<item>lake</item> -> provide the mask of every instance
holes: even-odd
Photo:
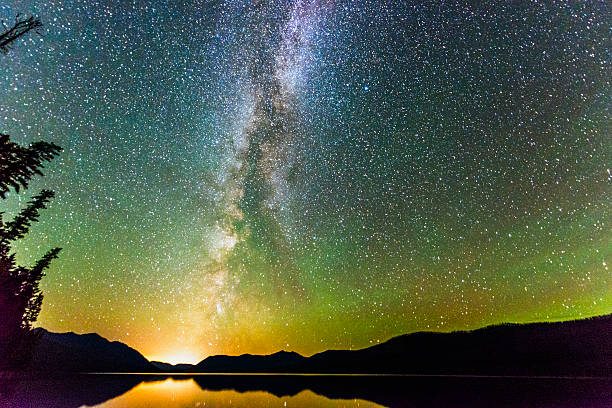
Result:
[[[162,407],[174,408],[195,407],[427,407],[590,407],[612,407],[612,378],[529,378],[483,377],[409,376],[281,375],[276,374],[186,375],[106,374],[91,374],[52,379],[0,380],[0,406],[8,408],[66,408],[89,407],[111,408]]]

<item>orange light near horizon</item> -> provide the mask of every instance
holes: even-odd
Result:
[[[190,350],[175,350],[169,352],[165,354],[146,356],[149,361],[158,361],[165,362],[171,364],[187,363],[191,364],[195,364],[201,361],[204,358]]]

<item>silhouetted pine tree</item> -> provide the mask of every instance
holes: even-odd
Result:
[[[41,308],[43,296],[39,288],[39,283],[50,263],[58,254],[61,248],[55,248],[46,253],[32,268],[16,265],[15,256],[11,251],[11,245],[14,241],[24,237],[33,223],[37,221],[40,210],[46,208],[47,204],[54,195],[53,191],[43,190],[39,194],[34,196],[24,209],[11,221],[5,222],[3,218],[4,213],[0,211],[0,369],[22,367],[29,362],[37,338],[32,332],[32,323],[36,321]],[[28,187],[28,183],[34,175],[43,175],[41,171],[44,163],[53,159],[61,151],[60,147],[52,143],[38,142],[28,147],[23,147],[10,141],[9,135],[0,134],[0,198],[4,199],[12,187],[17,192]],[[40,20],[34,17],[24,18],[17,16],[15,24],[0,35],[0,51],[7,53],[13,41],[30,31],[42,26]]]
[[[31,225],[38,220],[40,210],[46,208],[47,204],[54,195],[52,191],[45,190],[34,196],[12,221],[4,222],[3,215],[0,211],[0,368],[18,368],[28,362],[35,339],[31,332],[32,324],[37,319],[41,306],[43,297],[39,287],[39,283],[51,261],[58,256],[60,248],[55,248],[47,252],[32,268],[16,265],[15,256],[11,251],[11,244],[26,235]],[[10,141],[7,135],[0,135],[0,194],[3,198],[12,186],[17,192],[21,187],[25,189],[31,177],[37,174],[42,175],[43,162],[50,160],[58,154],[60,149],[56,144],[39,142],[26,149]]]

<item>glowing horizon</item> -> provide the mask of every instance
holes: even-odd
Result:
[[[150,361],[154,361],[163,362],[175,365],[176,364],[186,363],[187,364],[196,364],[203,360],[207,356],[200,358],[194,351],[188,350],[182,350],[177,352],[171,351],[165,354],[156,355],[148,356],[143,354],[145,358]]]

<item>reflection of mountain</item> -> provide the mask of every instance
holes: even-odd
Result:
[[[235,375],[229,376],[203,375],[194,377],[195,381],[205,390],[222,390],[231,389],[241,392],[262,390],[278,396],[295,395],[306,389],[331,399],[360,399],[391,407],[567,407],[607,407],[612,397],[612,380],[539,379],[519,378],[431,377],[407,376],[329,376],[309,375],[305,376],[269,375]]]
[[[99,404],[116,397],[128,391],[144,380],[140,377],[129,375],[76,375],[70,377],[43,379],[19,380],[0,380],[0,407],[7,408],[24,408],[28,407],[47,408],[76,408],[85,405],[91,406]]]
[[[400,336],[381,344],[360,350],[331,350],[306,358],[294,353],[277,353],[267,356],[216,356],[207,358],[195,366],[194,372],[291,372],[314,373],[393,373],[428,374],[525,375],[572,376],[612,376],[612,315],[595,318],[566,322],[492,326],[469,332],[438,333],[424,332]]]
[[[264,391],[279,397],[296,395],[306,389],[326,398],[347,400],[360,399],[391,407],[539,407],[608,407],[612,396],[612,380],[577,379],[486,378],[378,376],[221,375],[202,375],[193,377],[177,376],[173,378],[183,381],[191,378],[205,391],[233,390],[243,393],[251,391]],[[169,377],[161,375],[142,376],[136,375],[80,375],[75,377],[41,380],[30,380],[13,383],[0,380],[0,407],[12,408],[39,407],[46,408],[74,408],[99,404],[124,394],[142,382],[156,382]],[[158,387],[153,384],[147,387],[151,394],[140,394],[145,406],[153,408],[161,407],[178,408],[182,390],[189,393],[194,390],[186,387],[169,388],[162,382]],[[177,402],[173,405],[168,403],[168,393],[175,395]],[[226,406],[220,399],[215,406]],[[159,401],[160,396],[164,396],[164,401]],[[6,390],[13,390],[8,396]]]
[[[80,335],[73,333],[53,333],[39,328],[35,330],[41,334],[41,338],[35,352],[32,364],[32,368],[36,370],[51,372],[157,372],[160,371],[137,351],[120,342],[111,342],[94,333]]]

